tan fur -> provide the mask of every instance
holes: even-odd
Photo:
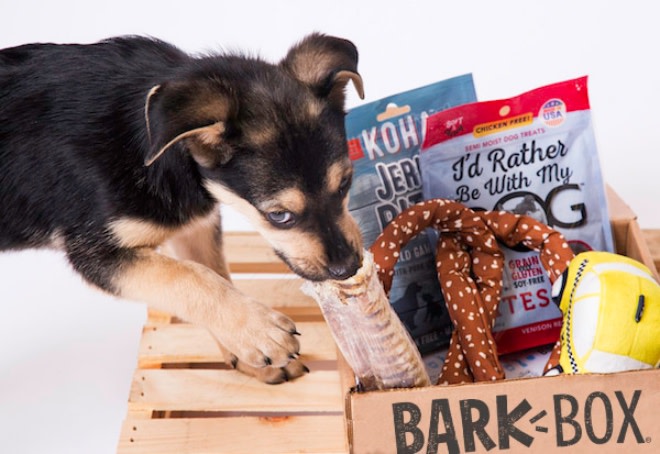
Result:
[[[292,67],[295,73],[303,80],[311,84],[317,83],[322,74],[321,69],[334,66],[335,61],[335,57],[316,50],[310,50],[308,55],[295,59]],[[363,82],[360,75],[351,71],[344,70],[337,73],[334,80],[341,89],[345,87],[349,80],[352,81],[360,99],[365,99]],[[343,103],[343,95],[337,100]]]
[[[46,246],[51,249],[58,250],[65,250],[65,241],[63,236],[60,231],[56,231],[51,234]]]
[[[344,177],[350,174],[350,163],[347,161],[343,162],[337,162],[332,164],[328,169],[326,173],[326,183],[329,192],[337,192]]]
[[[175,234],[162,246],[160,250],[180,260],[187,260],[203,264],[225,279],[228,284],[231,280],[228,267],[224,255],[220,225],[221,221],[219,209],[207,217],[193,223]],[[279,383],[286,380],[303,375],[307,370],[303,364],[297,359],[293,360],[286,365],[285,370],[275,367],[255,367],[242,362],[236,362],[236,356],[218,341],[217,345],[227,364],[236,364],[237,369],[266,383]],[[139,275],[135,275],[135,279],[140,279]],[[129,287],[124,291],[131,291]],[[237,297],[242,298],[243,294]]]
[[[206,127],[200,129],[196,135],[196,137],[201,143],[205,145],[212,146],[216,145],[220,143],[222,134],[223,134],[226,128],[223,122],[218,122],[213,124]]]
[[[364,99],[365,97],[363,81],[360,75],[355,72],[343,70],[345,71],[340,71],[336,74],[335,79],[336,82],[346,83],[351,79],[360,99]]]
[[[206,188],[216,200],[233,208],[237,211],[244,215],[257,230],[263,225],[268,224],[256,208],[245,200],[239,197],[220,183],[212,180],[206,180],[204,184]]]
[[[273,227],[256,208],[217,182],[207,181],[206,185],[208,190],[219,200],[235,209],[246,217],[261,235],[277,250],[285,251],[293,263],[305,269],[321,270],[325,266],[323,247],[315,236],[304,232],[278,229]],[[288,203],[292,212],[294,207],[304,208],[304,197],[298,189],[290,189],[277,194],[281,197],[276,196],[271,203],[278,208],[287,208],[283,203]]]
[[[313,98],[309,100],[306,106],[306,111],[308,118],[312,120],[317,119],[320,115],[323,109],[322,103]]]
[[[218,122],[223,122],[227,120],[228,113],[231,107],[229,99],[219,96],[216,90],[205,90],[205,93],[200,93],[199,97],[201,101],[191,106],[189,110],[189,114],[191,118],[197,118],[201,121]]]
[[[262,147],[262,146],[274,143],[277,137],[277,132],[275,128],[266,125],[266,126],[259,128],[251,129],[245,132],[247,142],[256,147]]]
[[[113,283],[122,297],[147,303],[152,308],[172,314],[185,321],[209,327],[232,327],[221,331],[210,329],[227,363],[234,363],[237,356],[241,360],[235,364],[239,370],[267,383],[278,383],[304,374],[307,370],[299,360],[291,358],[300,348],[297,339],[287,334],[295,331],[295,325],[289,318],[253,300],[236,289],[231,283],[222,247],[219,211],[214,211],[211,215],[197,219],[180,229],[165,228],[149,222],[132,219],[120,219],[111,225],[112,234],[122,246],[137,248],[137,258],[117,275]],[[281,194],[283,203],[300,207],[300,195],[291,190]],[[241,198],[236,198],[244,212],[250,213],[249,207],[262,219],[256,210]],[[158,253],[154,248],[164,242],[163,248],[177,259]],[[271,367],[264,367],[266,356]]]
[[[348,204],[349,200],[347,197],[344,202],[344,211],[342,215],[338,220],[338,223],[342,231],[345,232],[346,237],[350,243],[356,245],[357,252],[361,254],[362,250],[362,235],[358,225],[353,216],[349,213],[348,208]]]
[[[150,248],[142,248],[131,266],[120,273],[115,282],[123,297],[147,302],[151,306],[180,316],[191,321],[201,320],[211,316],[212,308],[205,299],[209,299],[211,294],[216,294],[219,300],[226,298],[231,287],[225,284],[220,276],[203,265],[194,262],[178,260],[164,256]]]
[[[337,221],[340,228],[344,233],[349,242],[355,245],[361,244],[362,240],[361,233],[355,220],[350,214],[348,210],[348,197],[344,202],[344,208],[343,213]],[[336,192],[339,188],[342,180],[352,172],[350,161],[333,163],[328,169],[326,179],[327,186],[330,192]],[[359,252],[361,247],[357,247]]]
[[[320,49],[315,49],[307,47],[303,55],[298,56],[293,62],[292,69],[298,78],[309,83],[316,83],[324,73],[326,68],[330,68],[335,66],[335,56],[331,54],[327,54]]]
[[[187,260],[192,260],[202,264],[208,267],[226,279],[230,281],[230,271],[225,259],[220,226],[221,222],[220,214],[219,210],[215,210],[211,215],[191,224],[172,235],[161,248],[161,250],[180,259]]]
[[[137,219],[125,218],[113,221],[109,225],[109,229],[121,247],[129,248],[140,247],[155,247],[159,245],[176,232],[176,229],[165,227],[148,221]]]
[[[323,273],[327,264],[325,253],[323,246],[315,235],[300,231],[293,233],[290,231],[270,228],[268,232],[262,234],[276,250],[285,252],[289,263],[297,268],[314,272],[315,273]]]
[[[113,221],[109,227],[118,245],[125,248],[146,247],[154,248],[165,245],[164,249],[177,258],[194,260],[212,269],[224,277],[228,277],[229,273],[225,262],[219,228],[221,220],[219,210],[215,210],[208,216],[194,219],[185,226],[174,228],[166,227],[144,220],[126,218]]]
[[[195,138],[202,141],[205,145],[215,145],[220,142],[221,136],[225,129],[224,123],[218,122],[211,125],[206,126],[187,131],[178,135],[162,147],[151,157],[145,161],[145,165],[149,166],[154,162],[166,151],[172,146],[182,140],[189,138]],[[199,157],[199,155],[195,155],[195,159]],[[203,161],[201,164],[204,165]]]
[[[211,329],[218,342],[252,368],[261,368],[266,366],[283,367],[291,362],[291,355],[299,351],[298,340],[289,334],[295,330],[295,326],[289,318],[240,293],[231,283],[207,267],[196,262],[176,260],[158,253],[149,247],[136,250],[136,256],[129,265],[122,269],[115,279],[114,284],[122,297],[145,302],[151,307],[177,316],[185,321],[211,327],[225,327],[225,330]]]
[[[147,133],[148,138],[151,143],[152,138],[151,135],[150,118],[149,114],[151,97],[152,98],[160,88],[160,85],[156,85],[150,89],[148,93],[146,98],[144,110],[145,122]]]
[[[261,235],[277,250],[285,252],[288,260],[293,266],[316,273],[323,273],[327,264],[327,260],[323,246],[315,235],[298,230],[278,229],[265,220],[261,213],[253,206],[217,182],[207,181],[206,188],[219,200],[235,209],[246,217]],[[288,189],[275,195],[270,203],[275,208],[285,208],[295,212],[294,207],[304,208],[306,201],[303,193],[296,189]],[[355,221],[348,211],[348,198],[344,203],[344,211],[338,220],[338,224],[350,242],[356,245],[361,245],[361,234]],[[328,172],[328,178],[332,180],[337,189],[346,169],[342,164],[334,164]],[[362,248],[358,247],[358,251]]]
[[[307,203],[307,199],[302,191],[296,188],[289,188],[273,195],[272,199],[263,204],[259,207],[261,210],[266,212],[271,211],[290,211],[294,213],[302,213],[305,209]]]

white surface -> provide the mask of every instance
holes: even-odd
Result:
[[[642,227],[660,227],[660,210],[656,209],[660,193],[657,112],[660,101],[656,47],[660,41],[655,2],[569,1],[540,2],[520,1],[377,1],[312,1],[159,2],[116,0],[108,2],[62,0],[54,2],[23,0],[5,3],[0,10],[0,47],[39,41],[68,42],[91,42],[117,34],[148,34],[170,41],[189,51],[247,49],[274,61],[282,57],[290,45],[312,31],[320,31],[353,39],[360,51],[360,70],[365,82],[367,101],[467,72],[473,73],[481,100],[509,97],[538,86],[587,74],[590,78],[590,92],[604,177],[638,213]],[[0,300],[4,314],[0,320],[0,453],[114,453],[123,417],[144,314],[144,306],[115,300],[91,290],[72,274],[59,255],[51,252],[0,254]],[[229,228],[246,226],[231,214],[226,220]],[[350,106],[358,103],[354,95],[349,96]]]

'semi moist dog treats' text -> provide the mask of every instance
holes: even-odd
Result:
[[[422,144],[426,120],[429,115],[454,106],[477,101],[471,75],[464,75],[395,95],[353,109],[347,114],[346,123],[349,151],[354,167],[354,177],[349,200],[349,210],[359,223],[366,247],[370,246],[387,224],[406,208],[422,200],[422,184],[419,163],[419,151]],[[395,271],[395,276],[390,295],[390,302],[423,353],[448,343],[451,328],[435,269],[434,250],[426,234],[422,233],[402,250]]]
[[[586,76],[540,88],[510,99],[475,103],[444,111],[429,117],[426,137],[420,157],[425,198],[450,198],[476,209],[489,210],[503,210],[530,216],[561,232],[567,239],[575,254],[587,250],[614,250],[604,189],[592,126]],[[500,354],[553,342],[559,337],[562,315],[552,300],[549,280],[536,252],[503,247],[505,254],[502,295],[494,331]]]

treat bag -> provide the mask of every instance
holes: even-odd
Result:
[[[463,75],[385,98],[350,110],[346,119],[349,152],[355,171],[349,202],[349,210],[358,222],[367,248],[371,246],[386,225],[401,212],[422,199],[422,184],[419,163],[419,153],[428,116],[447,108],[475,101],[476,97],[471,75]],[[451,333],[451,325],[435,272],[434,255],[435,246],[425,233],[415,239],[402,251],[390,296],[390,302],[422,352],[429,352],[447,344]]]
[[[586,76],[540,88],[509,99],[468,104],[437,113],[428,119],[426,137],[420,157],[424,198],[451,198],[476,210],[505,211],[529,216],[561,232],[576,253],[586,250],[614,250],[606,202],[606,197],[593,133]],[[502,295],[494,331],[500,354],[552,343],[558,338],[562,321],[562,314],[552,301],[549,280],[536,252],[515,248],[504,248],[505,257]]]

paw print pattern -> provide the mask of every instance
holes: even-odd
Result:
[[[390,290],[394,274],[394,268],[402,248],[423,229],[431,227],[440,232],[436,253],[436,266],[441,287],[454,328],[445,362],[439,380],[440,385],[504,379],[504,372],[499,362],[496,345],[492,335],[492,328],[496,317],[502,283],[503,255],[498,245],[498,241],[510,246],[521,244],[540,252],[541,260],[553,282],[566,268],[573,255],[562,235],[530,217],[504,212],[476,212],[459,203],[443,199],[433,199],[415,205],[403,212],[387,226],[371,247],[378,274],[386,293]]]

